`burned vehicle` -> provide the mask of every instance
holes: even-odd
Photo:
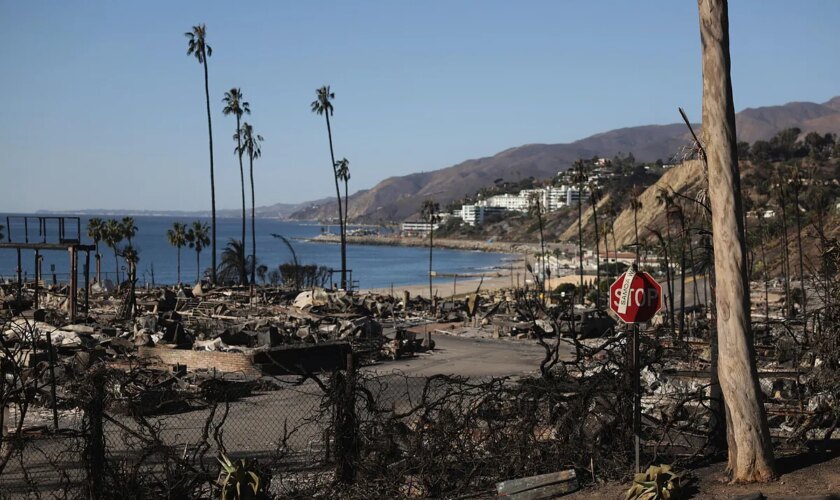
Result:
[[[574,317],[572,317],[571,312],[567,310],[560,313],[556,319],[560,329],[560,335],[566,337],[574,336],[579,339],[610,336],[615,333],[616,322],[604,309],[592,308],[594,309],[578,310],[574,310]]]

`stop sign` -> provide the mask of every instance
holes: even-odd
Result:
[[[609,302],[610,308],[624,323],[639,323],[648,321],[661,309],[662,295],[662,287],[646,272],[636,273],[628,271],[623,274],[611,285]]]

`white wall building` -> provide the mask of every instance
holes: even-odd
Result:
[[[406,236],[415,235],[427,235],[431,229],[437,230],[440,224],[430,224],[429,222],[419,221],[408,221],[401,224],[401,233]]]

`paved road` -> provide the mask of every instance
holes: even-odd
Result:
[[[370,369],[378,373],[387,373],[397,371],[416,377],[425,377],[438,374],[455,375],[486,378],[495,376],[518,375],[536,372],[544,355],[544,349],[533,341],[498,339],[476,339],[433,333],[432,337],[436,345],[433,351],[421,354],[416,357],[383,363]],[[563,344],[563,353],[571,354],[572,350]]]

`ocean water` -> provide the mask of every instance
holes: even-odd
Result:
[[[376,288],[423,283],[428,280],[428,248],[355,245],[347,245],[347,265],[352,271],[352,278],[362,288]],[[327,227],[313,223],[292,222],[269,219],[256,219],[257,261],[275,270],[279,264],[292,261],[291,253],[281,240],[273,237],[273,233],[280,234],[290,240],[300,263],[322,265],[336,269],[340,268],[340,245],[305,241],[316,236],[324,229],[337,233],[337,226]],[[177,282],[176,249],[169,244],[165,233],[177,221],[189,223],[196,218],[136,216],[135,221],[138,230],[133,242],[139,252],[138,279],[140,284],[152,283],[152,275],[156,284],[171,284]],[[466,273],[475,274],[486,272],[502,264],[506,254],[443,249],[434,248],[433,269],[439,274]],[[59,282],[67,282],[69,275],[69,255],[63,251],[41,251],[43,280],[51,281],[53,272]],[[220,254],[229,238],[241,238],[241,219],[220,217],[217,221],[217,238]],[[0,281],[15,279],[17,266],[16,251],[9,249],[0,249]],[[196,282],[196,253],[185,246],[181,251],[181,278],[184,283]],[[101,268],[104,278],[113,280],[116,272],[113,251],[100,242]],[[28,277],[34,276],[34,250],[23,250],[22,255],[22,268]],[[14,241],[23,241],[24,235],[23,223],[13,221],[3,236],[8,236],[10,230]],[[200,253],[200,265],[202,269],[209,268],[211,262],[210,247]],[[29,241],[40,241],[37,222],[30,221]],[[92,243],[86,236],[87,215],[81,218],[82,243]],[[247,251],[251,250],[250,218],[248,222]],[[95,271],[95,259],[91,253],[91,278]],[[0,214],[0,224],[6,225],[6,214]],[[66,227],[66,232],[75,236],[75,227]],[[80,256],[80,281],[84,259],[83,252]],[[451,282],[452,278],[441,277],[435,281]],[[50,234],[57,234],[55,225],[49,228]],[[334,280],[341,279],[337,273]],[[208,223],[210,219],[199,219]]]

